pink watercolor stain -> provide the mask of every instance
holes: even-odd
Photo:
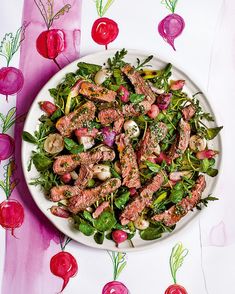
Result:
[[[50,272],[50,262],[51,256],[55,255],[58,251],[59,245],[59,233],[37,207],[32,198],[25,183],[23,173],[21,166],[21,156],[20,158],[23,124],[15,124],[15,143],[17,147],[16,165],[18,166],[15,175],[20,181],[13,192],[11,196],[24,206],[24,223],[17,231],[17,235],[18,239],[13,238],[7,230],[4,272],[1,294],[8,294],[12,293],[23,294],[27,293],[38,294],[50,294],[55,293],[60,286],[60,280]],[[33,0],[24,0],[23,18],[28,24],[24,41],[21,45],[20,62],[19,68],[22,72],[24,76],[25,82],[24,86],[17,96],[17,108],[16,117],[29,110],[36,95],[45,83],[58,71],[58,67],[53,63],[42,57],[38,52],[35,45],[38,37],[42,31],[45,31],[45,24]],[[66,45],[63,52],[57,56],[61,68],[79,57],[81,10],[82,0],[77,0],[71,8],[67,15],[63,15],[60,19],[56,19],[51,29],[62,29],[65,34]],[[63,4],[63,0],[54,1],[55,11],[59,10]]]
[[[220,222],[220,223],[212,227],[212,228],[209,235],[209,245],[214,246],[222,247],[226,245],[226,239],[227,241],[226,233],[226,229],[225,225],[223,221]]]

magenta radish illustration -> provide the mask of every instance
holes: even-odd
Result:
[[[117,280],[117,279],[122,271],[125,267],[127,262],[126,261],[126,255],[125,253],[117,252],[109,252],[108,250],[108,253],[112,261],[113,265],[113,281],[108,282],[103,288],[102,290],[102,294],[130,294],[130,293],[126,286],[122,283],[118,281]]]
[[[61,68],[56,59],[60,53],[62,53],[65,49],[65,34],[63,30],[59,29],[50,29],[55,20],[59,19],[59,18],[70,10],[71,6],[70,4],[66,4],[58,11],[54,12],[54,0],[49,0],[44,3],[40,0],[34,0],[35,3],[45,23],[47,30],[43,31],[38,37],[36,41],[36,47],[39,54],[45,58],[50,59],[56,64],[59,69]]]
[[[117,38],[119,31],[119,29],[117,23],[113,20],[102,16],[104,16],[104,15],[112,4],[113,4],[114,0],[107,0],[106,4],[104,6],[103,1],[104,0],[96,0],[96,6],[97,12],[100,18],[96,19],[92,27],[91,34],[92,37],[95,42],[100,45],[104,45],[106,50],[108,48],[108,44],[112,42]]]
[[[185,25],[184,19],[179,15],[175,13],[175,11],[178,0],[162,0],[162,4],[164,4],[168,10],[172,13],[168,15],[159,23],[158,27],[158,31],[159,33],[168,44],[175,50],[176,50],[174,43],[175,39],[183,32]]]
[[[5,173],[4,174],[4,180],[0,180],[0,187],[5,194],[6,198],[7,199],[0,203],[0,224],[4,229],[11,230],[11,234],[15,237],[14,231],[15,229],[20,227],[22,224],[24,220],[24,211],[23,207],[17,200],[13,199],[9,199],[11,195],[11,194],[18,182],[18,180],[16,179],[12,179],[14,171],[16,168],[13,158],[4,166]]]
[[[183,264],[184,259],[188,253],[188,249],[184,248],[182,244],[183,243],[178,243],[173,247],[170,258],[170,267],[171,273],[173,280],[174,284],[171,285],[166,289],[165,294],[188,294],[186,290],[183,286],[177,284],[176,277],[177,272],[178,270]]]
[[[78,268],[77,262],[75,258],[68,252],[64,251],[66,246],[72,240],[68,237],[65,239],[60,237],[60,242],[61,252],[58,253],[51,258],[50,263],[50,269],[52,273],[52,274],[63,279],[63,284],[62,288],[60,292],[64,290],[68,283],[70,278],[74,277],[77,274]]]
[[[15,54],[18,50],[25,36],[25,30],[27,25],[24,23],[16,32],[15,34],[11,33],[6,33],[2,40],[0,44],[0,56],[3,56],[6,60],[6,67],[2,67],[0,70],[0,94],[5,95],[7,102],[9,95],[13,95],[17,93],[22,89],[24,82],[24,78],[22,72],[17,68],[9,66],[10,62]]]

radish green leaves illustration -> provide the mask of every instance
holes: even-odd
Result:
[[[187,294],[187,292],[184,287],[181,286],[177,284],[176,277],[177,272],[179,268],[183,265],[184,259],[187,255],[188,253],[188,249],[184,248],[182,244],[183,243],[178,243],[173,247],[170,258],[170,267],[171,273],[173,280],[174,284],[169,286],[169,287],[166,289],[165,294]]]
[[[27,26],[25,22],[16,32],[15,34],[11,33],[6,33],[2,40],[0,44],[0,56],[3,56],[6,60],[6,67],[2,67],[0,70],[0,94],[5,95],[6,97],[6,101],[8,101],[8,96],[18,93],[22,89],[24,82],[24,78],[22,72],[18,69],[14,67],[9,66],[10,62],[15,54],[18,50],[21,44],[25,37],[25,30]]]
[[[109,252],[108,250],[108,253],[112,261],[113,265],[114,272],[113,273],[113,281],[109,282],[103,287],[102,294],[129,294],[129,292],[126,286],[122,283],[118,281],[117,280],[117,279],[122,271],[125,267],[126,265],[126,261],[125,257],[126,255],[125,253],[117,252]]]

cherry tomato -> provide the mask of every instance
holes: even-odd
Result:
[[[36,47],[38,52],[44,57],[50,59],[55,59],[60,53],[64,51],[65,47],[65,36],[63,31],[58,29],[50,29],[52,30],[45,31],[41,33],[38,37],[36,41]]]
[[[3,201],[0,205],[0,224],[3,228],[7,229],[11,229],[12,233],[13,237],[14,235],[14,229],[15,229],[21,226],[24,220],[24,210],[22,206],[18,201],[13,199]]]
[[[58,109],[56,105],[55,105],[49,101],[45,101],[41,103],[40,104],[41,109],[49,115],[51,116],[54,112]]]
[[[102,294],[128,294],[129,292],[127,288],[123,283],[117,281],[113,281],[108,283],[103,287]]]
[[[115,40],[119,32],[119,30],[118,26],[116,22],[108,18],[103,17],[96,20],[93,25],[92,28],[91,34],[94,41],[99,44],[102,45],[106,45],[106,46],[110,43]]]
[[[122,230],[114,230],[112,233],[112,238],[116,244],[122,243],[122,242],[126,241],[128,236],[126,232]]]
[[[78,270],[78,266],[76,260],[70,253],[62,251],[52,257],[50,263],[50,269],[53,274],[63,279],[64,281],[61,291],[62,292],[68,283],[70,278],[75,276],[76,275]]]
[[[175,284],[170,286],[166,289],[165,294],[188,294],[185,288],[179,285]]]

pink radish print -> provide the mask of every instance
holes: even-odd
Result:
[[[15,229],[20,227],[22,224],[24,220],[24,210],[22,206],[18,201],[13,199],[9,199],[9,198],[11,194],[18,182],[16,179],[12,180],[12,178],[14,171],[16,167],[14,161],[10,160],[8,164],[4,166],[5,171],[4,176],[5,174],[5,178],[4,180],[0,180],[0,188],[4,191],[6,198],[1,204],[0,202],[0,224],[3,228],[8,229],[10,229],[13,236],[15,237],[14,232]]]
[[[60,238],[60,243],[61,249],[62,251],[58,253],[51,258],[50,265],[50,269],[52,273],[53,274],[63,279],[63,283],[62,288],[60,292],[64,290],[68,283],[70,278],[74,277],[77,274],[78,268],[77,262],[75,258],[68,252],[64,251],[66,246],[71,240],[68,236],[65,241]]]
[[[179,268],[182,266],[184,259],[188,253],[188,250],[185,248],[183,246],[180,242],[173,247],[170,258],[170,265],[171,273],[174,283],[175,284],[171,285],[166,289],[165,294],[188,294],[185,288],[177,284],[176,283],[176,274]]]
[[[15,35],[12,33],[6,33],[0,44],[0,55],[5,58],[7,63],[6,66],[0,69],[0,94],[5,95],[6,97],[6,101],[8,101],[8,96],[18,93],[22,89],[24,82],[24,78],[22,72],[18,69],[14,67],[9,66],[11,60],[14,55],[18,50],[22,41],[24,40],[25,34],[26,25],[25,23],[16,31]]]
[[[15,144],[14,140],[10,135],[6,134],[6,133],[15,122],[16,121],[15,116],[16,108],[14,107],[12,108],[11,108],[5,116],[1,113],[0,114],[0,122],[2,122],[0,125],[2,126],[2,130],[0,134],[0,164],[1,162],[1,161],[10,158],[13,153],[15,148]]]
[[[166,8],[170,10],[172,13],[168,15],[159,23],[158,27],[158,31],[159,33],[167,43],[171,45],[174,50],[176,50],[174,44],[174,40],[183,32],[185,25],[184,19],[179,15],[175,14],[175,10],[178,0],[162,0],[162,3],[165,4]]]
[[[44,20],[47,30],[43,31],[38,37],[36,41],[36,46],[37,50],[44,58],[51,59],[56,64],[59,69],[61,68],[56,59],[58,55],[64,51],[65,47],[65,34],[63,30],[57,29],[51,29],[51,27],[56,19],[57,19],[69,11],[71,7],[70,3],[65,5],[58,11],[54,13],[53,4],[53,0],[48,0],[44,3],[40,0],[34,0],[34,1],[42,16]]]
[[[108,44],[112,42],[117,38],[119,31],[119,29],[117,23],[113,20],[102,16],[104,16],[104,15],[107,11],[114,1],[115,0],[107,0],[106,4],[104,6],[103,4],[103,0],[96,0],[96,6],[97,12],[100,18],[95,21],[92,27],[91,34],[92,37],[95,42],[101,45],[104,45],[106,50],[108,48]]]
[[[125,253],[115,252],[109,252],[108,250],[108,254],[109,254],[113,264],[114,268],[113,270],[114,270],[113,274],[114,280],[110,282],[109,282],[104,286],[102,290],[102,294],[130,294],[130,293],[127,287],[122,283],[116,280],[126,265],[126,262],[125,258],[126,254]]]

